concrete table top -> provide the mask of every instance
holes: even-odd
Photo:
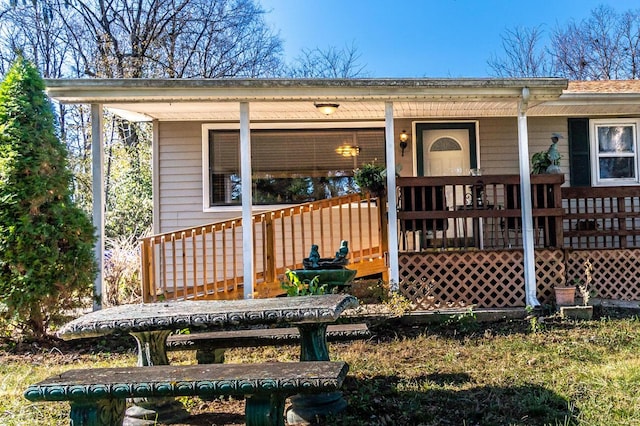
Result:
[[[358,306],[357,299],[350,295],[340,294],[237,300],[213,300],[166,302],[144,304],[122,305],[93,312],[82,316],[64,325],[57,333],[58,337],[67,340],[102,336],[117,332],[134,333],[139,332],[182,329],[187,328],[195,330],[240,328],[245,326],[286,324],[327,323],[336,321],[345,309]]]

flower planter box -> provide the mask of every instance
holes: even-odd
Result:
[[[580,320],[591,320],[593,315],[593,306],[564,306],[560,307],[560,314],[562,318]]]

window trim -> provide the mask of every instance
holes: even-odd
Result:
[[[209,157],[209,139],[208,135],[210,130],[239,130],[241,125],[237,122],[232,123],[205,123],[201,125],[202,175],[202,211],[206,213],[209,212],[242,212],[242,205],[227,205],[210,206]],[[352,122],[302,122],[250,123],[250,130],[278,130],[297,129],[301,130],[308,129],[330,129],[385,128],[385,121],[354,121]],[[289,205],[280,204],[276,205],[262,205],[254,207],[263,210],[268,210],[276,208],[285,208]]]
[[[592,161],[591,162],[591,174],[592,186],[629,186],[640,185],[640,144],[638,132],[640,128],[640,118],[613,118],[609,119],[596,119],[590,120],[590,148]],[[598,127],[625,125],[632,126],[633,132],[633,142],[634,150],[633,155],[626,154],[624,155],[601,155],[599,152]],[[611,178],[601,179],[599,171],[600,158],[613,157],[634,157],[635,178]]]

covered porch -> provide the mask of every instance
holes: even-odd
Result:
[[[598,213],[603,225],[591,230],[596,201],[562,186],[568,170],[563,163],[563,174],[532,176],[529,172],[530,151],[548,147],[551,131],[567,134],[566,116],[638,113],[639,97],[612,100],[568,91],[566,79],[356,79],[338,80],[47,80],[49,94],[59,102],[91,104],[94,126],[94,217],[98,231],[102,231],[101,178],[101,121],[104,107],[127,119],[153,121],[154,191],[154,241],[177,241],[186,248],[170,268],[163,268],[161,246],[152,244],[143,259],[143,271],[149,279],[149,294],[161,294],[160,278],[171,282],[174,270],[183,270],[176,279],[192,290],[172,293],[176,297],[200,297],[197,269],[188,265],[217,264],[213,259],[228,259],[223,286],[215,287],[216,297],[252,297],[264,294],[260,289],[281,279],[277,268],[270,271],[255,268],[274,264],[273,242],[269,238],[269,220],[255,220],[261,215],[279,217],[277,211],[296,211],[295,206],[259,206],[252,204],[252,134],[260,129],[331,129],[349,127],[377,127],[384,130],[384,161],[387,171],[387,198],[369,202],[380,226],[346,218],[331,237],[350,241],[348,232],[363,226],[374,230],[356,250],[371,267],[367,272],[384,274],[393,287],[408,295],[418,307],[440,308],[452,304],[445,296],[431,304],[433,294],[457,294],[463,305],[533,306],[545,301],[550,285],[567,279],[567,265],[555,253],[573,249],[610,250],[594,244],[622,244],[621,234],[630,250],[630,222],[611,228],[618,215],[605,209]],[[209,203],[207,168],[206,133],[212,129],[233,129],[239,132],[241,206],[217,208]],[[421,144],[423,122],[435,130],[445,125],[469,131],[469,169],[455,174],[430,175]],[[175,235],[206,235],[224,221],[226,232],[233,232],[233,250],[205,243],[206,252],[199,252],[197,239],[182,240]],[[305,242],[310,230],[301,225],[280,238]],[[332,116],[319,113],[316,103],[331,103],[339,106]],[[625,208],[634,203],[627,187],[619,195]],[[398,137],[408,128],[409,140],[402,146]],[[540,254],[553,266],[538,267]],[[572,208],[571,199],[588,199]],[[180,182],[190,183],[190,191],[183,191]],[[477,296],[479,285],[489,296]],[[308,253],[298,252],[292,264]],[[445,286],[439,290],[431,284],[435,282]],[[470,169],[482,171],[470,177]],[[336,250],[333,243],[322,249]],[[96,253],[102,263],[101,246]],[[348,202],[352,209],[360,203]],[[569,154],[566,145],[560,153]],[[96,293],[102,290],[98,279]],[[220,240],[229,234],[218,233]],[[199,162],[201,170],[192,170]]]

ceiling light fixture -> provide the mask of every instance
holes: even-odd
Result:
[[[335,149],[335,152],[339,155],[343,156],[344,157],[354,157],[360,154],[361,148],[358,146],[353,146],[346,144],[348,145],[342,145]]]
[[[322,113],[326,115],[330,115],[334,113],[340,105],[336,103],[326,103],[314,102],[314,106]]]

